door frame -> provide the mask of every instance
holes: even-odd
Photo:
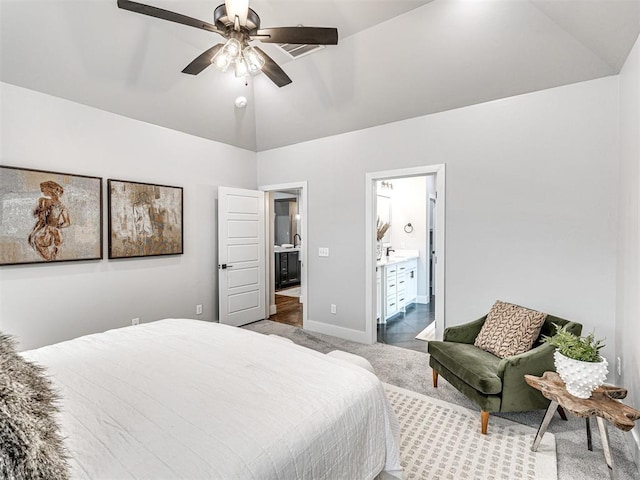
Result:
[[[307,195],[308,181],[293,182],[280,184],[258,186],[258,190],[268,193],[284,190],[300,189],[300,202],[299,209],[301,217],[302,244],[301,255],[301,299],[303,316],[302,321],[302,328],[304,329],[308,319],[308,300],[307,289],[308,241],[308,236],[307,232],[308,220]],[[265,256],[266,260],[265,273],[265,279],[267,287],[265,294],[265,320],[271,315],[271,292],[273,285],[273,280],[271,276],[272,267],[274,263],[273,241],[271,238],[271,225],[272,203],[270,195],[269,198],[269,204],[265,209],[265,233],[267,240],[265,243],[266,249]]]
[[[436,339],[442,339],[444,330],[445,297],[445,163],[426,166],[373,172],[366,173],[365,199],[365,337],[374,345],[377,341],[376,296],[376,213],[376,184],[378,180],[432,175],[436,176],[436,193],[438,201],[436,203],[436,261],[438,265],[436,272],[436,309],[435,313]]]
[[[434,212],[437,212],[437,196],[429,192],[428,199],[427,210],[428,214],[427,225],[428,230],[430,223],[435,223],[433,228],[436,232],[436,236],[433,238],[437,240],[437,222],[433,222],[431,216],[431,202],[433,202],[435,206],[434,208]],[[437,274],[437,269],[434,265],[432,270],[432,258],[431,253],[433,250],[433,246],[431,241],[429,241],[429,246],[428,259],[429,263],[428,268]],[[436,285],[434,280],[431,275],[429,279],[429,283],[428,296],[432,292],[436,292]],[[427,234],[428,238],[429,238],[428,232]],[[437,246],[437,241],[435,242]],[[436,216],[437,219],[437,213]]]

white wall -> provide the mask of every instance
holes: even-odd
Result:
[[[97,176],[112,178],[184,187],[184,255],[175,256],[106,261],[107,207],[104,191],[104,234],[105,260],[96,261],[0,267],[0,330],[18,336],[22,348],[31,348],[81,335],[130,324],[132,318],[140,317],[142,322],[168,317],[188,317],[209,320],[217,319],[217,241],[216,214],[218,185],[255,189],[256,153],[152,125],[3,83],[1,87],[2,112],[0,164]],[[204,315],[195,317],[195,304],[204,304]]]
[[[308,225],[309,319],[324,324],[323,329],[355,335],[365,331],[365,173],[443,163],[447,168],[445,317],[447,326],[462,323],[486,313],[496,299],[510,301],[582,322],[587,332],[597,327],[597,335],[607,337],[607,352],[614,352],[617,182],[618,141],[617,137],[618,77],[609,77],[445,112],[258,153],[258,184],[274,184],[308,180]],[[330,247],[328,259],[317,255],[318,247]],[[331,303],[337,304],[337,315],[329,314]]]
[[[419,250],[417,295],[421,303],[427,303],[428,272],[427,267],[427,207],[428,203],[427,182],[427,176],[394,179],[391,183],[395,186],[391,192],[391,215],[390,242],[395,250]],[[407,223],[411,223],[414,230],[410,233],[406,233],[403,228]]]
[[[639,253],[640,237],[639,217],[640,213],[640,41],[638,39],[620,74],[620,166],[619,211],[617,312],[616,332],[617,354],[622,358],[622,376],[616,379],[616,383],[623,385],[628,389],[629,393],[625,402],[639,409],[640,405],[640,313],[640,257]],[[640,465],[640,425],[636,424],[630,439],[636,459],[636,463]],[[616,363],[610,361],[611,366]]]

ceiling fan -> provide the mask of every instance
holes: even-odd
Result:
[[[252,39],[267,43],[325,45],[335,45],[339,42],[337,28],[295,26],[291,27],[260,28],[260,19],[256,12],[248,6],[248,0],[226,0],[214,10],[213,16],[214,20],[213,24],[156,7],[128,0],[117,0],[119,8],[220,34],[227,40],[224,44],[216,44],[201,54],[181,71],[186,74],[197,75],[213,63],[221,71],[226,71],[234,64],[236,77],[245,77],[262,72],[280,88],[293,82],[279,65],[260,48],[249,44]]]

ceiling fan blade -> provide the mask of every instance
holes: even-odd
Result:
[[[182,70],[182,73],[196,75],[203,71],[206,68],[211,65],[211,62],[216,53],[223,47],[223,44],[216,44],[201,54]]]
[[[262,71],[268,78],[280,88],[289,84],[293,82],[290,78],[275,61],[268,56],[263,50],[258,47],[254,47],[263,57],[265,61]]]
[[[249,0],[225,0],[225,5],[228,18],[233,23],[237,15],[239,21],[239,25],[245,26],[246,24],[249,7]]]
[[[224,34],[212,24],[190,17],[163,9],[143,4],[128,0],[118,0],[117,4],[119,8],[130,11],[185,25],[221,34]]]
[[[256,38],[265,43],[298,44],[338,45],[338,32],[336,28],[316,27],[275,27],[256,30],[256,34],[252,35],[252,38]]]

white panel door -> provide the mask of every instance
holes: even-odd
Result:
[[[219,321],[225,325],[239,326],[265,318],[265,240],[264,217],[264,192],[224,187],[219,187],[218,208],[218,256],[219,288]]]

